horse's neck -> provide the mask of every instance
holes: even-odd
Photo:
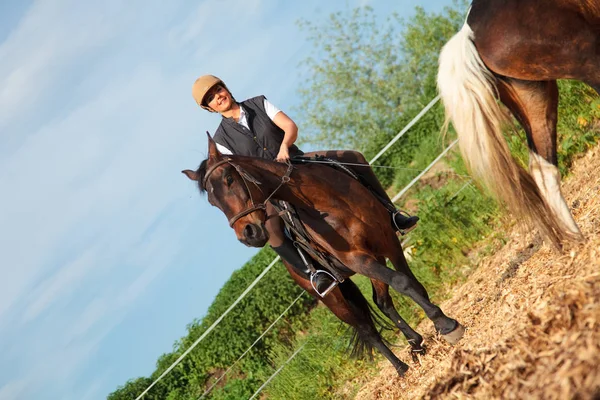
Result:
[[[252,174],[257,180],[261,182],[261,189],[267,197],[276,190],[272,197],[273,199],[285,201],[297,206],[308,206],[312,208],[327,209],[325,208],[335,207],[337,195],[335,190],[332,190],[331,183],[324,182],[315,172],[305,168],[295,168],[290,177],[290,182],[279,187],[286,172],[288,167],[287,165],[271,161],[264,160],[260,160],[247,165],[247,169],[252,169]],[[326,193],[326,196],[310,195],[317,192]],[[310,183],[311,191],[302,190],[308,188],[307,183]]]

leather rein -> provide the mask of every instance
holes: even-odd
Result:
[[[236,164],[230,159],[226,158],[213,165],[206,171],[203,183],[203,185],[206,189],[210,175],[219,167],[224,164],[229,164],[236,169],[245,185],[252,204],[252,206],[235,215],[229,219],[229,224],[231,228],[240,219],[254,212],[261,210],[266,211],[266,205],[271,198],[282,186],[290,181],[290,176],[293,169],[293,166],[291,162],[287,161],[288,167],[286,173],[281,177],[281,181],[277,187],[273,191],[262,203],[255,204],[248,182],[250,182],[254,184],[262,191],[259,186],[261,183],[255,178],[240,166]]]

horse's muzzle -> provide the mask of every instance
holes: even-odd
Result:
[[[243,229],[242,236],[238,239],[247,246],[252,247],[262,247],[269,241],[269,236],[263,224],[248,223]]]

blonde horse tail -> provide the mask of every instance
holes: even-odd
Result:
[[[440,55],[437,82],[440,94],[445,107],[446,119],[443,130],[445,134],[451,121],[458,135],[461,152],[468,169],[475,179],[479,181],[519,219],[528,225],[537,227],[545,238],[559,248],[568,235],[565,231],[544,200],[533,178],[513,158],[502,132],[503,126],[510,126],[510,118],[497,102],[496,78],[487,68],[481,59],[473,42],[473,32],[466,22],[463,27],[443,48]]]

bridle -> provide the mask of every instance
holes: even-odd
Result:
[[[271,198],[282,186],[290,181],[290,176],[294,166],[288,161],[288,167],[286,173],[281,177],[281,181],[277,187],[273,191],[262,203],[255,204],[248,182],[250,182],[254,184],[262,191],[259,186],[261,183],[255,178],[240,166],[236,164],[230,159],[226,158],[211,166],[206,172],[204,178],[203,185],[206,189],[210,175],[219,167],[224,164],[229,164],[236,169],[245,185],[252,204],[252,206],[235,215],[229,219],[229,224],[231,228],[240,219],[254,212],[261,210],[266,211],[266,205]]]

